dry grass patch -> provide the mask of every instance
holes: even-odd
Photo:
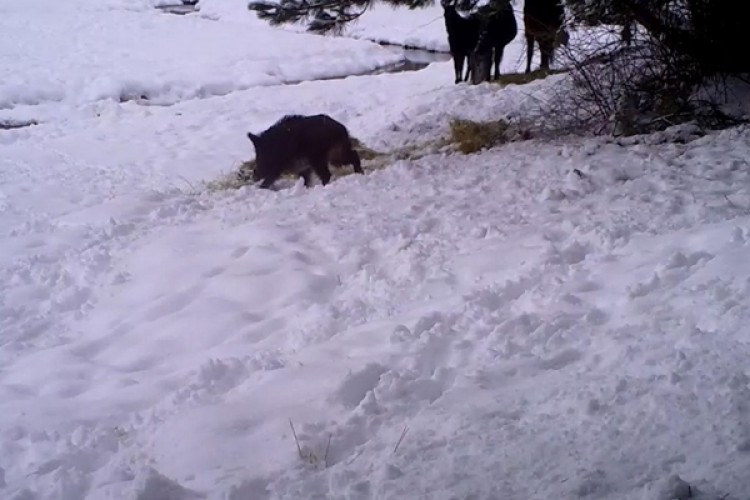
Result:
[[[212,191],[221,190],[238,189],[244,186],[254,184],[252,178],[256,163],[255,158],[241,163],[237,169],[218,179],[207,183],[207,188]],[[376,151],[368,147],[361,141],[352,137],[351,139],[353,148],[359,155],[362,162],[363,170],[368,171],[385,167],[386,163],[381,160],[388,154]],[[347,165],[342,168],[338,168],[331,166],[332,179],[351,173],[351,167]],[[291,173],[286,173],[280,177],[295,180],[299,176]]]
[[[450,136],[427,141],[410,143],[389,151],[376,151],[363,144],[360,140],[352,138],[353,147],[360,155],[363,170],[367,173],[386,168],[398,161],[416,161],[423,157],[457,150],[467,154],[515,140],[519,139],[519,128],[504,120],[489,122],[476,122],[460,119],[453,119],[450,124],[451,130]],[[254,184],[252,177],[255,166],[255,158],[241,163],[237,169],[221,177],[206,184],[209,191],[230,190]],[[339,168],[331,166],[332,180],[354,173],[349,165]],[[295,181],[298,175],[284,174],[282,178]]]
[[[470,154],[511,142],[528,140],[532,138],[533,123],[514,120],[510,121],[503,119],[481,122],[457,118],[453,118],[450,123],[450,136],[447,142],[451,144],[461,153]]]
[[[525,73],[514,73],[502,74],[498,79],[491,82],[502,86],[513,84],[518,85],[528,84],[533,81],[540,80],[552,75],[562,73],[566,71],[561,69],[552,69],[548,70],[537,70],[527,74]]]
[[[465,154],[469,154],[508,142],[508,132],[510,125],[508,121],[501,119],[496,121],[482,122],[477,122],[458,118],[452,120],[450,124],[451,135],[451,139],[459,151]]]

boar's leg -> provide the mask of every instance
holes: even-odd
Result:
[[[464,61],[464,57],[463,53],[460,53],[456,51],[452,54],[453,58],[455,75],[455,82],[456,84],[460,83],[463,71]]]
[[[312,183],[312,170],[310,169],[306,169],[308,170],[305,170],[300,173],[300,177],[302,177],[304,181],[304,185],[307,187],[310,187]]]
[[[280,177],[280,173],[278,174],[269,176],[264,179],[260,186],[260,188],[265,189],[267,189],[271,187],[276,180]]]
[[[364,173],[361,167],[361,163],[360,158],[357,152],[350,147],[349,151],[347,155],[347,163],[353,164],[354,172],[357,173],[362,174]]]
[[[311,162],[312,168],[320,179],[323,185],[327,185],[331,178],[331,173],[328,167],[327,157],[323,156],[323,157],[314,158]]]
[[[534,36],[526,32],[527,52],[527,63],[525,73],[528,74],[531,72],[531,65],[532,61],[535,42]]]

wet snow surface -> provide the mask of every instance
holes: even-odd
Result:
[[[207,191],[204,185],[254,154],[245,132],[262,130],[285,113],[329,113],[376,150],[440,138],[451,116],[487,118],[522,112],[549,87],[547,82],[507,87],[453,85],[451,62],[433,64],[424,71],[282,85],[285,76],[304,79],[383,63],[394,53],[365,41],[323,38],[268,29],[228,0],[206,1],[199,14],[167,16],[144,2],[77,0],[71,5],[38,0],[0,6],[0,29],[9,43],[0,44],[0,120],[40,122],[32,127],[0,130],[0,497],[14,500],[391,498],[542,500],[557,498],[669,500],[675,498],[750,499],[750,168],[750,128],[737,128],[678,144],[671,133],[636,139],[575,139],[521,142],[473,155],[432,155],[309,189]],[[394,39],[414,27],[441,16],[437,7],[410,19],[391,12]],[[123,89],[152,90],[170,106],[120,102]],[[375,38],[385,25],[382,11],[356,29]],[[421,28],[427,48],[444,29],[440,20]],[[221,88],[215,97],[191,98],[206,88]],[[289,423],[292,419],[304,459],[300,458]]]

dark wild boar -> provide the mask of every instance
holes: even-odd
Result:
[[[470,60],[472,77],[472,83],[475,84],[491,80],[491,69],[494,62],[494,80],[500,79],[500,69],[505,47],[516,37],[518,29],[514,12],[509,0],[490,0],[489,4],[482,6],[474,15],[480,18],[480,30],[476,46]]]
[[[561,45],[567,45],[569,40],[569,34],[563,27],[565,16],[565,10],[560,0],[524,0],[524,17],[525,33],[527,44],[527,59],[526,74],[530,73],[535,41],[538,43],[541,55],[540,70],[549,70],[554,54],[554,50]]]
[[[359,155],[353,148],[348,131],[344,125],[326,115],[321,114],[312,116],[286,115],[259,136],[248,132],[249,139],[253,142],[256,153],[256,164],[253,174],[253,181],[262,181],[260,188],[268,188],[284,173],[298,174],[303,178],[306,187],[311,186],[312,174],[314,170],[324,186],[330,181],[331,175],[329,164],[336,166],[352,165],[356,173],[363,174]]]
[[[455,83],[457,84],[465,80],[468,81],[471,70],[471,61],[470,57],[477,43],[480,25],[479,19],[474,17],[465,18],[458,13],[456,9],[456,0],[440,0],[444,11],[444,20],[447,33],[450,52],[454,63]],[[468,61],[465,79],[462,75],[464,63],[465,59]]]

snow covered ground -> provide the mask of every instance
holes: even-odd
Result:
[[[388,498],[537,500],[558,498],[670,500],[688,481],[694,499],[750,499],[750,300],[750,128],[736,128],[679,144],[667,133],[646,138],[527,141],[472,155],[432,155],[310,189],[207,191],[203,186],[254,154],[245,132],[262,130],[286,113],[329,113],[371,147],[382,150],[444,136],[451,116],[483,119],[527,112],[543,96],[549,82],[507,87],[453,85],[451,63],[434,64],[423,71],[277,85],[293,72],[299,80],[380,63],[384,53],[368,42],[278,32],[226,14],[237,4],[206,3],[200,14],[181,17],[153,13],[144,2],[76,0],[76,10],[38,0],[0,6],[0,31],[11,34],[17,49],[1,43],[3,84],[13,77],[19,90],[0,94],[9,103],[0,118],[39,119],[40,125],[0,132],[0,498],[18,500]],[[97,77],[122,90],[127,73],[147,89],[165,89],[163,106],[148,106],[101,91]],[[190,90],[222,79],[228,91],[196,100]],[[322,65],[298,63],[299,49],[311,60],[332,60]],[[259,76],[268,67],[285,68],[275,77]],[[290,422],[291,418],[305,459],[299,457]],[[175,59],[184,43],[192,46],[184,59]]]
[[[245,9],[242,14],[248,23],[223,22],[212,19],[208,7],[205,16],[189,15],[180,18],[159,12],[146,2],[72,0],[68,2],[45,0],[29,0],[2,12],[2,23],[5,42],[0,45],[0,109],[11,108],[20,104],[35,104],[53,101],[84,103],[102,99],[129,100],[144,97],[159,103],[171,103],[181,99],[225,94],[246,88],[363,72],[399,60],[397,55],[373,43],[364,43],[346,39],[293,34],[272,30]]]

